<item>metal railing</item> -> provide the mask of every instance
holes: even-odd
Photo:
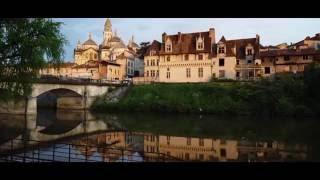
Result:
[[[74,143],[58,142],[53,143],[51,142],[41,142],[32,140],[24,141],[20,139],[14,139],[4,145],[0,146],[0,162],[143,162],[147,161],[166,162],[182,161],[182,160],[168,155],[163,153],[145,152],[139,152],[128,148],[122,148],[110,147],[110,145],[94,145]],[[22,145],[18,148],[14,148],[19,145]]]

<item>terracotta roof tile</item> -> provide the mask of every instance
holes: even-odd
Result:
[[[305,49],[287,49],[271,50],[263,52],[260,52],[261,57],[265,57],[280,56],[293,56],[310,55],[320,55],[320,50],[317,50],[313,48],[309,48]]]
[[[172,44],[172,52],[165,52],[165,44],[163,43],[162,42],[161,47],[160,54],[175,54],[194,53],[210,53],[211,51],[211,39],[209,36],[209,32],[195,32],[197,33],[192,33],[182,34],[184,33],[173,35],[168,35],[167,34],[166,39],[168,38],[171,40]],[[204,38],[204,50],[198,51],[196,49],[196,38],[200,36]]]
[[[161,43],[158,41],[154,40],[146,51],[145,56],[146,56],[150,55],[150,51],[153,50],[156,52],[156,56],[157,54],[158,56],[161,49]]]

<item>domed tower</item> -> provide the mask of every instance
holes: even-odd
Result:
[[[107,43],[112,37],[112,26],[111,22],[109,18],[108,17],[105,23],[103,35],[104,39],[104,42]]]

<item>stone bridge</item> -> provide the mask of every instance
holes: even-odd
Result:
[[[57,108],[83,109],[87,109],[91,106],[95,99],[97,97],[107,93],[109,88],[113,86],[109,85],[89,84],[57,84],[40,83],[33,84],[32,90],[32,94],[28,98],[27,114],[37,114],[37,97],[47,92],[55,92],[61,94],[57,100]]]
[[[68,130],[63,132],[49,133],[46,130],[51,127],[45,127],[38,125],[36,115],[28,115],[26,119],[25,128],[25,133],[19,135],[15,138],[8,141],[0,145],[0,153],[10,150],[14,150],[21,149],[27,144],[31,146],[38,144],[41,142],[49,142],[63,139],[64,138],[68,138],[81,135],[93,134],[103,132],[108,132],[121,131],[125,129],[125,128],[111,117],[107,121],[102,119],[98,119],[93,116],[89,113],[80,113],[82,117],[78,123],[74,124],[72,128]],[[73,120],[79,113],[71,113],[71,116],[64,119],[64,122]]]

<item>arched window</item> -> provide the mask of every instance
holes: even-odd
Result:
[[[95,54],[94,57],[94,59],[97,59],[97,54]]]
[[[90,60],[94,59],[93,58],[93,53],[90,53]]]

